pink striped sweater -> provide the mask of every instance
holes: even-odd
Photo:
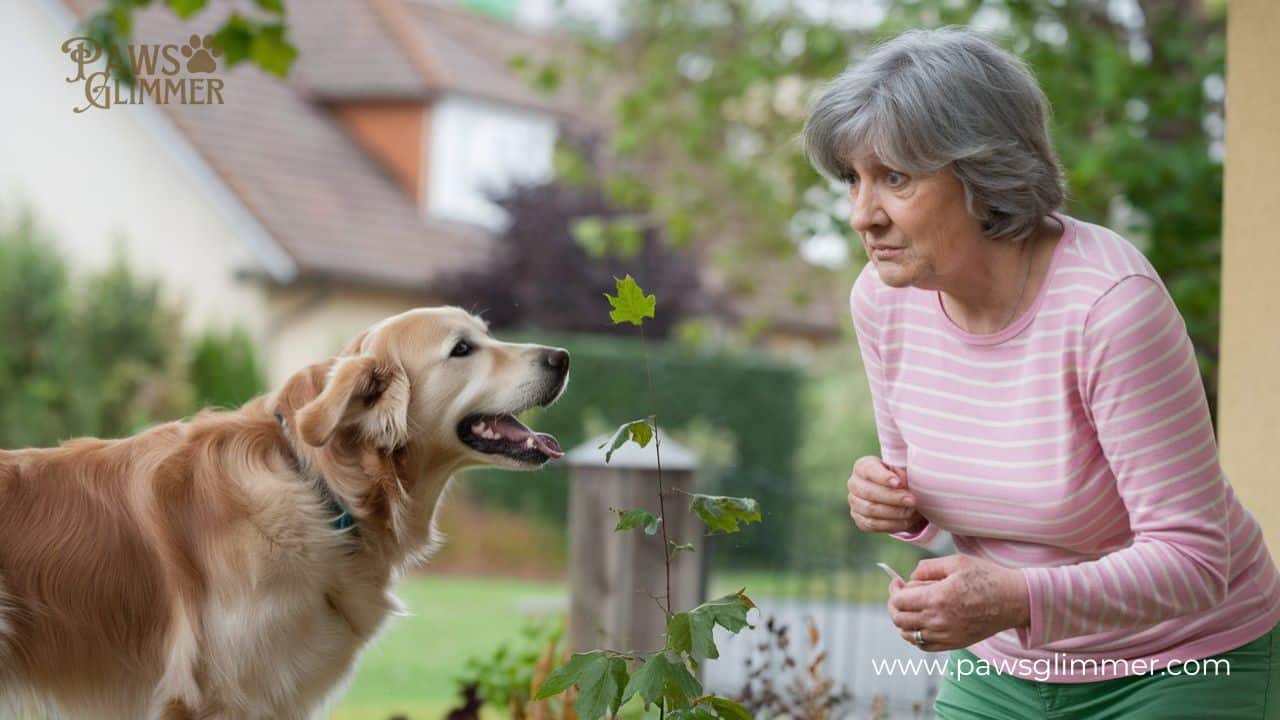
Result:
[[[957,551],[1023,570],[1030,594],[1031,626],[1004,631],[971,646],[969,651],[1021,677],[1059,682],[1088,682],[1135,673],[1131,661],[1166,664],[1220,653],[1259,638],[1280,620],[1280,578],[1254,517],[1239,502],[1221,469],[1206,399],[1185,324],[1156,272],[1139,250],[1111,230],[1056,214],[1067,229],[1054,251],[1048,275],[1030,309],[1006,330],[986,336],[967,333],[944,313],[938,292],[886,286],[868,262],[851,293],[852,316],[871,390],[883,462],[904,468],[927,525],[919,533],[895,533],[895,537],[924,546],[942,530],[951,531]],[[1097,661],[1097,672],[1068,664],[1072,659]]]

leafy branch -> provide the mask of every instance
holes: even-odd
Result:
[[[746,615],[755,605],[742,590],[682,612],[673,612],[671,586],[671,555],[695,550],[692,543],[675,541],[667,536],[658,415],[654,415],[624,423],[599,447],[606,450],[606,462],[610,462],[615,451],[632,441],[642,448],[654,443],[657,468],[659,515],[636,509],[610,509],[620,516],[614,532],[641,530],[652,537],[661,530],[666,572],[665,604],[660,603],[666,616],[666,647],[646,658],[607,650],[597,650],[573,655],[566,664],[554,671],[538,689],[534,700],[549,698],[575,687],[579,690],[576,710],[581,720],[596,720],[606,715],[616,715],[621,706],[638,695],[646,708],[657,704],[661,717],[682,720],[749,720],[751,714],[737,701],[703,693],[702,685],[693,673],[703,661],[720,657],[713,633],[717,626],[735,634],[750,626]],[[741,525],[762,521],[757,501],[750,499],[683,493],[691,497],[690,509],[714,535],[738,532]],[[616,295],[605,294],[611,307],[610,318],[615,324],[630,323],[640,327],[649,397],[653,403],[653,387],[644,340],[643,320],[655,318],[656,296],[646,294],[629,274],[616,282]]]
[[[221,62],[230,67],[247,60],[268,72],[281,77],[286,76],[299,52],[285,37],[286,28],[284,22],[286,10],[282,0],[254,0],[259,13],[255,18],[235,11],[212,35],[214,46],[222,51]],[[154,0],[108,0],[104,7],[85,22],[85,34],[107,52],[117,77],[132,85],[136,76],[128,46],[133,36],[135,12],[151,6]],[[205,8],[209,0],[160,0],[183,21],[189,19]]]

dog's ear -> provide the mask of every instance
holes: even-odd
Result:
[[[329,372],[325,384],[319,395],[298,410],[295,417],[297,431],[304,442],[317,447],[326,444],[340,427],[355,427],[360,435],[383,450],[391,450],[402,445],[407,439],[407,417],[410,385],[402,369],[380,364],[371,354],[338,358]]]
[[[350,342],[340,351],[340,355],[346,356],[351,355],[357,355],[364,351],[364,341],[370,335],[370,331],[365,330]]]

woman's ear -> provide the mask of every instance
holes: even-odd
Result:
[[[339,428],[351,426],[357,428],[360,435],[375,444],[379,449],[390,450],[400,446],[407,440],[407,418],[409,395],[409,384],[401,369],[379,364],[371,354],[339,358],[331,368],[321,393],[297,411],[295,421],[299,435],[304,442],[317,447],[326,444]]]

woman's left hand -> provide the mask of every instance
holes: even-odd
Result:
[[[890,584],[889,613],[905,641],[915,644],[915,630],[920,629],[924,642],[920,649],[933,652],[964,648],[1008,628],[1028,626],[1030,621],[1029,595],[1023,575],[1019,570],[1004,567],[987,560],[962,555],[921,560],[905,585],[895,578]]]

